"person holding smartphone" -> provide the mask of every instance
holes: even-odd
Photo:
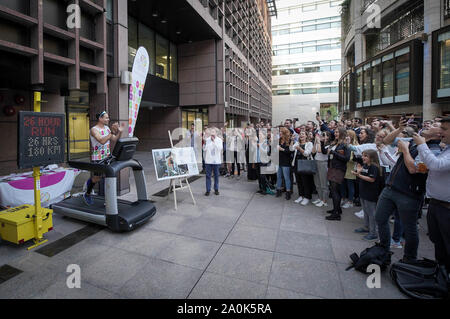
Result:
[[[283,127],[280,130],[280,139],[279,144],[277,147],[279,154],[279,167],[277,173],[277,190],[276,197],[281,197],[282,193],[281,186],[282,188],[282,180],[284,176],[286,191],[286,200],[290,200],[291,196],[291,190],[292,186],[291,179],[291,155],[292,153],[290,149],[291,137],[290,131],[287,128]]]

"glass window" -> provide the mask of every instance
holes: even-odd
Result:
[[[363,77],[364,77],[363,94],[363,106],[370,106],[371,96],[371,68],[370,64],[364,66]]]
[[[305,5],[302,7],[302,11],[305,12],[312,11],[316,10],[316,4],[312,4],[314,5]]]
[[[306,88],[308,89],[303,89],[303,94],[317,94],[317,89],[315,88]]]
[[[325,23],[321,24],[318,24],[317,26],[317,30],[327,29],[331,28],[331,24],[329,23]]]
[[[330,66],[324,66],[320,67],[320,72],[330,72],[331,69]]]
[[[319,88],[318,90],[318,94],[330,93],[331,92],[331,88],[329,87],[325,87],[327,88]]]
[[[397,90],[395,98],[395,102],[402,102],[409,101],[409,90],[410,76],[409,59],[410,61],[409,47],[402,50],[397,51],[395,55],[396,55],[396,88]]]
[[[381,86],[380,82],[381,72],[381,59],[378,59],[372,62],[372,106],[375,105],[379,105],[381,101],[380,102],[381,96]]]
[[[275,55],[288,55],[290,54],[290,50],[286,49],[284,50],[278,50],[274,52],[278,53]]]
[[[153,75],[155,74],[155,42],[154,33],[150,28],[146,26],[141,23],[139,23],[139,27],[138,34],[139,34],[138,41],[138,47],[143,46],[147,51],[149,55],[150,60],[149,73]]]
[[[363,79],[363,75],[362,68],[359,68],[357,71],[357,78],[356,97],[356,107],[362,107],[362,90],[363,82],[362,84]]]
[[[278,34],[281,35],[289,34],[289,32],[290,34],[289,29],[285,29],[278,31]]]
[[[320,68],[318,67],[305,67],[304,70],[305,73],[309,73],[320,72]]]
[[[111,21],[112,19],[113,21],[113,0],[107,0],[106,3],[106,18]]]
[[[291,94],[294,95],[300,95],[302,94],[302,90],[300,89],[293,89],[292,91],[291,89]]]
[[[332,65],[331,67],[331,71],[341,71],[341,65]]]
[[[290,90],[276,90],[275,92],[274,90],[274,95],[290,95]]]
[[[156,35],[156,66],[155,75],[161,77],[165,79],[169,79],[168,68],[169,43],[168,40],[167,40],[162,37],[158,35]]]
[[[325,44],[327,45],[323,45],[317,46],[317,50],[320,51],[329,50],[331,49],[331,45],[329,44]]]
[[[337,0],[339,1],[331,1],[330,3],[330,7],[333,7],[340,6],[342,2],[342,0]]]
[[[382,58],[382,69],[383,67],[382,76],[382,86],[383,90],[382,95],[382,103],[385,104],[389,103],[393,103],[394,87],[393,77],[394,69],[394,63],[393,54],[388,54]]]
[[[138,47],[138,25],[136,19],[133,18],[129,16],[128,19],[128,42],[129,60],[128,58],[129,64],[129,69],[131,69],[133,65],[133,63]]]
[[[315,52],[316,50],[316,46],[308,46],[310,47],[305,47],[303,48],[303,52]]]
[[[177,82],[177,70],[178,72],[177,63],[177,48],[175,44],[171,43],[170,44],[170,80],[176,82]]]
[[[331,24],[331,28],[341,28],[341,22],[332,22]]]
[[[315,25],[311,25],[309,26],[303,26],[302,29],[303,32],[316,30],[316,26]]]
[[[450,31],[442,34],[438,36],[439,45],[440,63],[439,82],[437,96],[438,98],[450,96]]]
[[[338,92],[339,88],[337,87],[331,87],[330,89],[330,93],[338,93],[339,91]]]

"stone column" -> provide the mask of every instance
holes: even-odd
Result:
[[[431,102],[432,94],[431,88],[432,78],[432,32],[442,27],[443,15],[441,11],[441,1],[424,1],[424,31],[428,36],[428,41],[424,42],[424,71],[423,78],[424,82],[423,97],[423,119],[428,120],[432,119],[436,116],[441,114],[441,108],[439,104],[433,103]]]
[[[114,64],[113,77],[108,80],[108,96],[109,105],[108,109],[111,121],[111,123],[118,122],[122,125],[126,125],[122,136],[124,137],[128,136],[128,94],[129,86],[127,85],[121,84],[121,71],[128,71],[128,12],[127,1],[117,0],[113,0],[113,8],[114,52]],[[129,181],[129,170],[125,169],[120,173],[118,185],[119,195],[129,192],[130,188]]]

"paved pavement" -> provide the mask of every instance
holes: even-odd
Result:
[[[362,221],[354,216],[355,209],[344,210],[343,220],[339,222],[325,221],[326,211],[310,205],[305,207],[285,199],[256,194],[257,183],[248,181],[243,177],[240,181],[220,178],[220,195],[204,196],[205,177],[191,183],[197,203],[195,207],[187,191],[177,192],[178,210],[174,211],[173,194],[169,198],[153,197],[158,212],[150,222],[130,233],[116,234],[105,229],[52,257],[48,257],[7,243],[0,243],[0,267],[5,263],[24,272],[0,284],[0,298],[239,298],[405,298],[391,282],[387,273],[382,274],[381,289],[369,289],[366,285],[366,276],[353,270],[345,271],[351,253],[361,251],[368,246],[354,230],[362,225]],[[86,226],[85,223],[54,215],[55,230],[48,234],[49,242],[53,242],[62,237]],[[155,178],[152,162],[149,153],[138,153],[138,157],[146,168],[149,195],[168,187],[168,182],[158,183]],[[81,289],[67,289],[66,282],[68,275],[66,267],[72,263],[81,267]],[[425,218],[421,219],[419,256],[433,258],[433,247],[426,235],[426,225]],[[393,260],[402,258],[402,249],[395,249]],[[133,191],[122,198],[132,199],[136,196]]]

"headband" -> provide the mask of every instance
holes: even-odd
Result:
[[[104,111],[100,113],[98,119],[99,119],[107,113],[108,112]]]

